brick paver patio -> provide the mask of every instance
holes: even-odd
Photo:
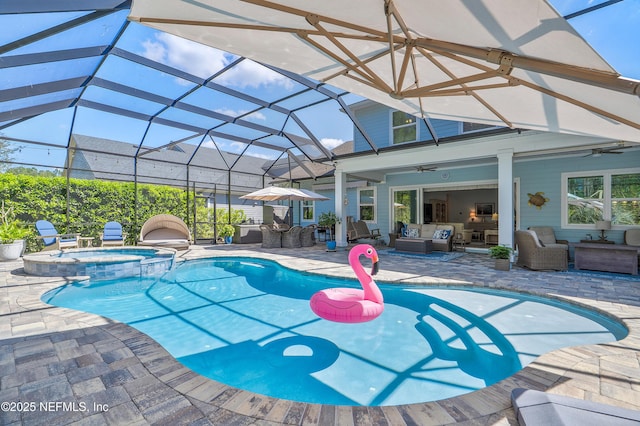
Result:
[[[152,339],[128,326],[94,315],[46,305],[39,298],[44,292],[67,283],[66,279],[28,276],[23,273],[21,261],[0,263],[0,400],[0,425],[120,424],[125,425],[165,424],[258,425],[301,424],[338,425],[399,425],[459,424],[468,425],[517,424],[510,400],[511,389],[522,387],[640,410],[640,282],[622,279],[599,278],[558,272],[534,272],[516,268],[508,272],[495,271],[486,255],[466,253],[463,257],[447,262],[422,261],[414,258],[381,255],[381,273],[375,278],[385,281],[470,285],[518,290],[564,298],[593,307],[623,320],[631,332],[620,342],[560,349],[544,355],[513,376],[485,389],[443,401],[389,407],[350,407],[309,404],[271,398],[229,387],[198,375],[180,364]],[[345,251],[327,252],[321,246],[305,249],[262,249],[257,245],[232,245],[228,246],[198,246],[178,254],[183,259],[224,255],[258,256],[276,260],[288,267],[323,274],[352,276]]]

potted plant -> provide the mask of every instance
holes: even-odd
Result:
[[[29,232],[21,226],[18,221],[14,220],[13,207],[7,208],[6,209],[4,201],[2,201],[0,212],[0,260],[14,260],[20,257],[24,251],[25,243],[24,238]]]
[[[334,238],[335,234],[335,224],[340,223],[340,219],[336,216],[334,212],[325,212],[319,215],[318,222],[318,226],[330,229],[331,237],[326,242],[328,251],[335,251],[336,247],[336,242]]]
[[[490,257],[495,259],[495,270],[510,271],[510,261],[513,250],[511,247],[506,246],[502,245],[494,246],[489,248],[489,253]]]
[[[232,242],[233,237],[235,233],[235,229],[233,225],[229,224],[222,224],[217,227],[219,237],[223,238],[226,244],[231,244]]]

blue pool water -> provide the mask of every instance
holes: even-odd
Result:
[[[145,249],[143,248],[110,248],[108,249],[78,249],[63,251],[61,251],[55,255],[55,257],[64,258],[91,258],[95,257],[104,258],[118,256],[140,256],[146,258],[151,258],[156,256],[157,250],[150,248]]]
[[[318,290],[331,287],[359,286],[356,281],[300,273],[284,268],[274,262],[245,258],[219,258],[184,262],[161,278],[143,277],[70,284],[46,293],[42,299],[49,304],[95,313],[127,323],[154,338],[183,364],[203,375],[232,386],[274,397],[314,403],[375,406],[404,404],[439,400],[483,388],[515,373],[539,355],[561,347],[615,341],[628,334],[622,325],[594,312],[548,299],[507,292],[413,285],[381,285],[385,300],[385,312],[374,321],[358,324],[339,324],[320,319],[309,308],[309,298]]]

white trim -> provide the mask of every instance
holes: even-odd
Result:
[[[372,185],[371,187],[367,187],[357,188],[357,212],[358,220],[362,220],[360,217],[360,209],[361,205],[360,200],[360,191],[366,191],[373,190],[373,204],[363,204],[367,206],[372,205],[373,207],[373,220],[366,220],[365,223],[377,223],[378,218],[377,187]]]
[[[406,143],[410,143],[420,141],[420,127],[418,117],[400,110],[390,109],[389,112],[389,146],[401,145]],[[393,122],[393,112],[400,112],[405,114],[415,119],[414,125],[416,129],[416,136],[414,140],[412,140],[395,143],[394,138],[394,129],[398,129],[411,126],[411,123],[397,126],[394,127]]]
[[[314,200],[310,200],[306,201],[302,200],[300,204],[300,210],[301,208],[300,217],[300,222],[310,222],[315,223],[317,222],[316,213],[316,201]],[[305,207],[304,203],[310,201],[312,202],[311,207],[313,212],[313,216],[312,219],[305,219],[304,216],[304,211]]]
[[[335,191],[335,183],[327,183],[325,184],[312,184],[312,190],[315,191],[330,190]],[[364,187],[368,186],[367,180],[360,180],[358,181],[349,182],[345,185],[347,189]]]

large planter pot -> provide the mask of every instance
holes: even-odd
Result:
[[[505,271],[509,271],[511,266],[510,259],[495,259],[495,269],[498,270]]]
[[[224,240],[226,244],[231,244],[233,240],[233,237],[231,236],[227,236],[223,238],[225,239]]]
[[[326,241],[327,251],[335,251],[336,249],[336,245],[337,245],[336,241]]]
[[[0,244],[0,261],[4,261],[15,260],[19,258],[23,253],[25,244],[25,240],[16,240],[12,243],[6,244]]]

